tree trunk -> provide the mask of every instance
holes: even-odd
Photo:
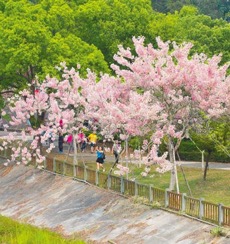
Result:
[[[205,167],[204,171],[203,180],[206,180],[207,172],[209,165],[209,161],[211,154],[210,150],[209,152],[208,150],[208,155],[207,155]]]
[[[179,193],[179,189],[178,180],[177,171],[175,155],[175,149],[173,143],[173,141],[171,137],[169,137],[168,148],[170,163],[172,164],[171,175],[170,181],[169,190],[172,191],[175,189],[175,185],[176,187],[177,193]]]
[[[129,150],[128,145],[128,138],[126,138],[125,141],[125,145],[126,157],[128,161]]]
[[[126,158],[126,167],[128,168],[129,152],[129,150],[128,146],[129,148],[128,142],[128,138],[125,139],[125,144]],[[126,173],[126,179],[128,179],[128,173]]]
[[[76,143],[75,134],[73,134],[73,142],[74,154],[73,161],[73,165],[78,165],[77,154],[77,147]]]

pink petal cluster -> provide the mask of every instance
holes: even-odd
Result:
[[[123,176],[129,173],[130,173],[130,172],[129,168],[121,165],[122,164],[117,164],[117,169],[119,170],[115,170],[114,173],[115,174],[121,176]]]

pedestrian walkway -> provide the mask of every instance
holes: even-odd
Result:
[[[84,158],[85,161],[87,161],[87,163],[95,163],[96,157],[96,153],[93,154],[92,155],[88,149],[86,152],[78,152],[77,157],[80,159]],[[211,162],[209,162],[209,169],[229,170],[230,170],[230,163]],[[203,166],[202,167],[202,162],[186,161],[178,161],[177,163],[180,165],[185,166],[183,167],[199,168],[201,169]],[[114,163],[115,161],[115,156],[110,153],[106,153],[106,158],[105,163]],[[138,165],[140,164],[139,160],[135,159],[131,159],[133,160],[128,160],[128,163],[130,163]],[[125,163],[126,161],[124,157],[121,157],[119,161]],[[67,154],[68,153],[68,149],[69,148],[65,147],[65,152],[63,153]],[[73,157],[73,154],[70,154],[70,157]]]

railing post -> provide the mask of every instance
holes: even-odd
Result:
[[[200,198],[199,201],[199,218],[202,219],[204,215],[204,205],[203,204],[204,198]]]
[[[152,203],[153,201],[153,194],[152,185],[149,185],[149,202]]]
[[[85,165],[84,168],[84,181],[87,181],[87,173]]]
[[[77,170],[76,172],[76,166],[77,165],[73,164],[73,177],[76,178],[77,174],[76,175]]]
[[[124,194],[124,180],[122,175],[120,178],[121,183],[120,188],[121,195],[122,194]]]
[[[138,194],[138,185],[136,184],[138,184],[135,180],[135,195],[137,198]]]
[[[95,179],[95,183],[98,187],[99,183],[99,174],[97,169],[95,172],[96,176]]]
[[[169,204],[169,200],[168,197],[169,199],[168,194],[168,190],[170,189],[166,188],[165,191],[165,207],[167,208]]]
[[[184,212],[185,212],[186,206],[186,200],[185,196],[186,198],[186,193],[182,193],[182,209],[180,209]]]
[[[63,175],[66,175],[66,162],[63,162]]]
[[[33,160],[35,160],[34,165],[33,163],[34,168],[37,168],[38,164],[36,159],[38,158],[36,157],[35,157],[31,160],[35,159]],[[32,162],[33,162],[34,161],[32,161]]]
[[[224,205],[220,204],[218,206],[218,224],[221,226],[223,222],[223,206]]]
[[[56,161],[54,157],[53,159],[53,172],[57,173],[56,172]]]
[[[155,189],[153,185],[151,189],[152,191],[153,203],[157,197],[156,196],[156,191],[153,189]]]
[[[46,157],[43,164],[44,169],[48,168],[47,167],[47,162]]]
[[[4,148],[4,157],[6,158],[7,157],[6,148]]]
[[[107,180],[107,186],[109,190],[111,187],[111,176],[109,174]]]

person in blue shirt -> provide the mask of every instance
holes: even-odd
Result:
[[[100,145],[96,150],[97,160],[96,158],[97,166],[97,170],[100,170],[100,166],[103,170],[104,173],[105,171],[105,169],[103,165],[104,163],[105,158],[105,154],[103,149]]]

